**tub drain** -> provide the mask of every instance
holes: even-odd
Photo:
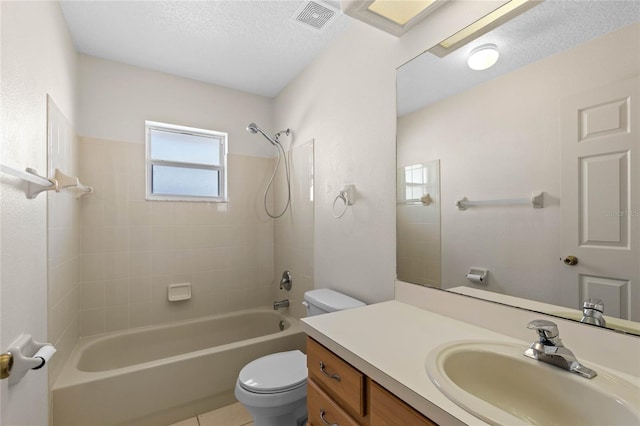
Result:
[[[285,324],[284,320],[280,320],[279,323],[279,327],[280,331],[283,331],[285,328]]]

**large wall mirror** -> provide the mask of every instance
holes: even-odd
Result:
[[[581,321],[585,301],[601,300],[591,315],[603,309],[607,327],[640,335],[640,94],[640,1],[565,1],[547,0],[443,57],[426,52],[398,69],[397,179],[397,274],[399,280],[443,289]],[[483,71],[472,71],[466,63],[471,52],[488,43],[500,51],[496,65]]]

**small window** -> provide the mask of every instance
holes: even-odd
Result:
[[[226,169],[227,137],[226,133],[154,122],[146,121],[146,194],[148,200],[168,200],[226,202]]]
[[[418,201],[427,192],[426,188],[429,184],[429,179],[428,168],[423,164],[414,164],[416,165],[404,166],[405,201],[411,202],[412,201]]]

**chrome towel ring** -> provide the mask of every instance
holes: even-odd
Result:
[[[346,185],[343,190],[341,190],[335,198],[332,205],[332,214],[334,218],[338,219],[343,217],[349,207],[355,203],[355,185]],[[340,206],[338,205],[343,204],[343,208],[336,213],[336,205]],[[337,203],[340,199],[343,203]]]

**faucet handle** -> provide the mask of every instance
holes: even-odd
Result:
[[[527,328],[530,329],[535,330],[538,334],[542,342],[543,341],[548,341],[554,344],[560,343],[558,338],[559,334],[557,325],[553,322],[546,320],[533,320],[527,324]]]
[[[589,298],[584,302],[583,307],[583,309],[592,309],[598,311],[601,313],[605,312],[604,311],[604,303],[601,299],[595,298]]]

